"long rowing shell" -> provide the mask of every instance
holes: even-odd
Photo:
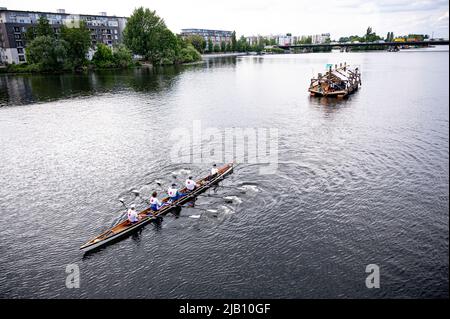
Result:
[[[225,178],[229,174],[233,172],[233,164],[231,163],[223,166],[219,169],[217,175],[213,176],[208,176],[197,181],[198,187],[193,191],[188,193],[173,203],[164,206],[156,212],[151,211],[149,208],[139,213],[140,220],[137,222],[132,224],[127,220],[123,221],[105,232],[90,240],[79,248],[84,251],[90,251],[122,238],[141,228],[145,225],[153,221],[159,217],[165,215],[181,205],[191,201],[196,198],[196,196],[202,193]],[[161,202],[167,202],[170,198],[166,197]],[[183,193],[188,192],[185,188],[180,191]]]

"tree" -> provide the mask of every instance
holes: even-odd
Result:
[[[67,66],[68,56],[68,45],[66,41],[58,39],[52,37],[47,35],[48,36],[39,36],[35,38],[27,45],[26,51],[27,59],[29,64],[35,65],[38,71],[54,71],[63,70]]]
[[[212,41],[209,37],[208,39],[208,50],[209,52],[213,52],[214,50],[214,46]]]
[[[312,42],[312,36],[302,36],[300,40],[298,40],[298,43],[301,44],[311,44]]]
[[[369,26],[367,29],[366,34],[362,39],[363,42],[373,42],[377,41],[381,39],[381,37],[380,37],[373,31],[372,27]]]
[[[113,54],[112,50],[106,45],[101,43],[97,45],[97,49],[92,59],[92,61],[96,67],[101,68],[109,68],[113,66],[114,64],[113,58]]]
[[[123,68],[128,67],[132,64],[132,54],[130,50],[126,48],[126,46],[122,44],[121,44],[114,48],[113,53],[113,57],[114,65],[117,67]]]
[[[232,48],[230,47],[232,47],[230,42],[229,41],[226,45],[225,51],[227,52],[231,52],[232,50]]]
[[[220,45],[220,50],[221,52],[225,52],[226,50],[226,42],[224,41],[222,41]]]
[[[30,26],[27,30],[25,34],[25,38],[27,41],[31,41],[37,37],[42,36],[47,36],[54,37],[55,35],[54,31],[50,25],[48,20],[45,16],[40,16],[39,18],[36,26]]]
[[[220,44],[215,44],[213,48],[213,51],[216,52],[220,52],[221,48],[219,45]]]
[[[81,22],[79,27],[73,27],[61,26],[61,39],[66,41],[68,45],[68,56],[74,69],[78,69],[85,65],[87,61],[86,56],[91,45],[90,32],[86,27],[84,22]]]
[[[180,52],[179,61],[181,63],[188,63],[197,61],[201,60],[201,56],[199,52],[191,45],[189,44],[186,48],[182,48]]]
[[[186,38],[186,41],[190,44],[198,51],[202,53],[203,53],[205,49],[206,43],[205,39],[202,36],[198,35],[191,35]]]
[[[243,36],[241,36],[237,43],[237,51],[240,52],[248,52],[249,50],[249,46],[247,41],[245,37]]]
[[[156,65],[158,64],[162,64],[164,65],[177,63],[181,47],[179,40],[169,29],[165,28],[159,34],[157,38],[157,46],[156,51],[152,52],[150,56],[152,63]]]
[[[136,9],[135,10],[128,20],[125,28],[123,34],[125,44],[129,49],[135,53],[143,56],[149,60],[159,59],[161,46],[160,43],[160,39],[161,33],[167,29],[164,20],[159,17],[156,12],[146,8],[141,7]]]
[[[236,31],[235,33],[235,31],[232,32],[231,41],[231,49],[234,53],[237,49]]]

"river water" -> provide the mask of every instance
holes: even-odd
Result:
[[[168,68],[101,72],[79,75],[0,75],[0,298],[222,298],[311,298],[448,297],[449,187],[449,47],[439,48],[398,52],[332,53],[235,57],[207,59],[201,64]],[[211,165],[205,162],[183,163],[173,161],[169,155],[175,143],[170,136],[178,127],[193,131],[193,122],[222,131],[227,128],[276,129],[278,137],[269,136],[278,146],[276,169],[270,174],[261,174],[260,164],[242,163],[222,185],[246,187],[245,193],[232,188],[217,188],[217,196],[235,195],[233,204],[214,197],[200,197],[197,205],[219,210],[215,216],[199,210],[183,209],[178,218],[168,215],[160,225],[150,224],[138,233],[96,252],[84,255],[79,246],[114,223],[124,211],[117,198],[143,205],[130,191],[137,188],[145,197],[155,188],[155,179],[169,184],[174,174],[180,180],[191,174],[196,177],[204,176]],[[312,75],[323,70],[326,64],[341,62],[358,65],[362,72],[362,88],[346,100],[309,98],[307,88]],[[365,284],[368,264],[377,264],[380,270],[380,289],[368,289]],[[66,267],[76,264],[80,271],[80,288],[66,289]],[[199,155],[195,145],[191,153]]]

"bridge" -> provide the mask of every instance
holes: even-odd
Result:
[[[277,47],[285,50],[293,48],[330,48],[330,49],[334,47],[339,48],[346,47],[344,48],[353,47],[366,47],[370,46],[377,47],[383,46],[388,47],[396,47],[408,45],[411,46],[420,46],[425,47],[437,45],[449,45],[449,40],[431,40],[429,41],[415,41],[393,42],[350,42],[340,43],[332,42],[334,43],[312,44],[301,44],[289,45],[285,46],[277,45]]]

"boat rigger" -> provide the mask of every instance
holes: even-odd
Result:
[[[150,207],[142,211],[137,214],[137,221],[131,222],[128,218],[99,235],[93,238],[81,246],[80,249],[84,251],[90,251],[106,245],[116,240],[119,240],[143,227],[147,224],[163,216],[177,208],[183,207],[182,205],[193,201],[201,194],[224,179],[227,176],[233,172],[234,164],[230,163],[219,168],[215,168],[214,173],[196,181],[196,186],[194,190],[190,191],[186,187],[180,190],[180,194],[175,201],[169,197],[167,197],[161,200],[162,205],[156,212]]]

